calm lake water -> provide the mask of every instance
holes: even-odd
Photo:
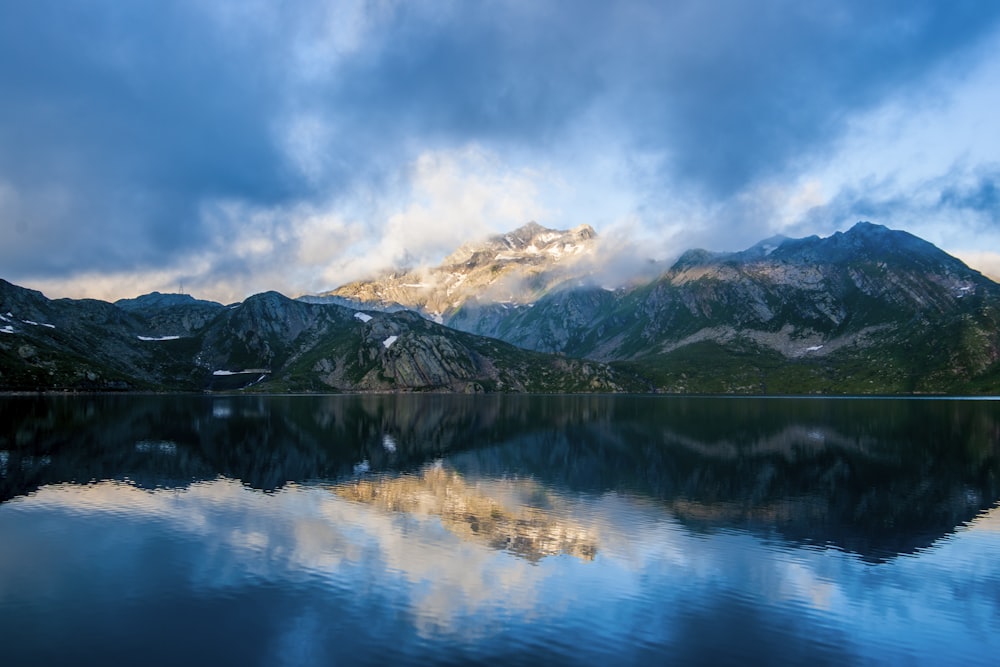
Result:
[[[999,664],[1000,641],[1000,401],[623,397],[324,396],[320,397],[80,396],[0,398],[0,661],[3,665],[210,664],[271,665],[356,664],[705,664]]]

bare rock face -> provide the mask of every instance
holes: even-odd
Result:
[[[588,224],[566,231],[552,230],[531,222],[509,233],[492,237],[483,242],[463,245],[436,267],[391,272],[371,280],[350,283],[324,295],[306,300],[327,300],[387,310],[403,307],[416,311],[433,320],[448,324],[467,302],[482,300],[517,304],[533,301],[557,284],[575,275],[574,270],[580,260],[590,256],[595,250],[596,233]]]

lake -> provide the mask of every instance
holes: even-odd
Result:
[[[0,659],[2,665],[213,664],[268,665],[359,664],[737,665],[758,664],[996,664],[1000,651],[1000,402],[993,400],[702,398],[647,396],[365,396],[17,396],[0,398]]]

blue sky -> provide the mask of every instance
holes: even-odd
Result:
[[[736,251],[774,233],[826,235],[864,219],[916,233],[997,278],[1000,271],[1000,3],[961,0],[810,3],[789,0],[397,2],[390,0],[218,1],[0,0],[0,277],[57,296],[119,298],[157,289],[229,301],[271,288],[293,295],[328,289],[392,264],[435,262],[465,240],[535,221],[559,229],[589,223],[604,237],[664,261],[691,247]]]

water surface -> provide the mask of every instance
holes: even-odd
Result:
[[[326,396],[322,397],[80,396],[0,398],[0,638],[4,665],[217,663],[251,665],[348,664],[993,664],[1000,651],[1000,407],[996,401],[619,397]]]

